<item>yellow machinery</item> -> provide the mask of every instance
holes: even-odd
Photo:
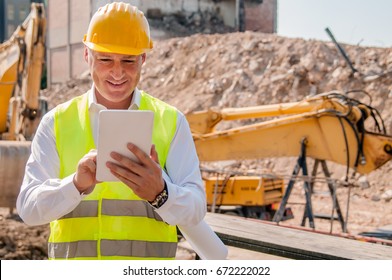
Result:
[[[349,97],[347,93],[329,92],[308,98],[298,102],[242,108],[227,108],[220,110],[211,110],[194,112],[187,115],[193,135],[200,162],[286,157],[299,157],[298,163],[292,175],[297,176],[301,168],[307,176],[305,157],[309,157],[315,159],[317,163],[322,163],[324,174],[329,177],[325,162],[329,161],[346,166],[347,174],[349,169],[362,174],[368,173],[380,167],[392,158],[392,137],[386,134],[385,127],[380,115],[376,109],[357,100]],[[233,177],[227,182],[225,188],[233,191],[221,192],[222,186],[215,189],[215,200],[211,199],[216,178],[205,177],[209,206],[223,206],[236,204],[243,208],[262,205],[267,206],[272,202],[263,199],[267,194],[267,189],[260,182],[260,178],[245,178],[237,179]],[[263,118],[273,117],[264,121],[256,121],[252,124],[219,131],[214,128],[222,121]],[[284,209],[279,208],[279,217],[274,220],[281,221]],[[241,187],[243,180],[247,181],[248,188]],[[333,188],[329,183],[330,192],[334,195]],[[284,199],[286,203],[291,188]],[[372,125],[374,131],[368,130]],[[338,207],[338,215],[342,216]],[[255,185],[260,186],[254,190]],[[217,185],[222,185],[220,180]]]
[[[280,202],[284,192],[284,183],[283,179],[271,179],[262,177],[250,176],[235,176],[229,179],[214,177],[209,177],[206,181],[206,186],[207,204],[212,205],[217,202],[220,204],[229,205],[248,205],[252,206],[257,205],[261,206]]]
[[[285,187],[284,180],[280,178],[270,178],[254,176],[240,176],[226,176],[228,177],[218,176],[204,177],[208,208],[212,212],[228,213],[248,217],[266,220],[271,220],[274,213],[283,196]],[[284,219],[291,218],[290,211],[288,208],[284,214]]]
[[[32,3],[30,13],[23,23],[16,29],[11,38],[0,45],[0,160],[0,207],[14,207],[24,173],[24,167],[30,152],[30,141],[33,137],[41,118],[47,109],[47,104],[40,96],[41,77],[45,54],[45,36],[46,24],[44,4]]]
[[[300,155],[302,139],[307,138],[307,156],[312,158],[330,161],[354,168],[356,172],[363,174],[368,173],[378,168],[391,159],[392,155],[392,137],[386,134],[383,123],[375,109],[343,94],[335,93],[325,93],[299,102],[243,108],[228,108],[221,111],[205,111],[188,114],[187,118],[194,136],[197,151],[201,161],[214,161],[233,160],[296,156]],[[222,131],[214,131],[214,127],[222,120],[233,120],[268,117],[274,116],[278,118],[249,125]],[[368,120],[373,120],[377,131],[373,132],[367,130],[364,122]]]

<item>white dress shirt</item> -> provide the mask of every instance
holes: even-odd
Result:
[[[59,159],[54,132],[54,110],[50,110],[42,119],[32,142],[30,157],[26,165],[25,175],[17,201],[17,211],[24,222],[30,225],[39,225],[48,223],[61,217],[75,209],[81,201],[84,196],[80,194],[73,183],[74,173],[60,180],[59,175]],[[166,168],[162,173],[167,185],[169,196],[167,201],[160,208],[155,210],[168,224],[189,226],[198,224],[203,219],[206,212],[206,200],[203,183],[201,178],[198,159],[189,126],[184,115],[178,111],[176,133],[171,143],[166,163]],[[98,112],[107,108],[97,103],[93,86],[88,96],[89,104],[89,111],[94,140],[97,141]],[[139,89],[135,89],[129,110],[138,109],[141,97]]]

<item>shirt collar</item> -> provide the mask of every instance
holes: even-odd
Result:
[[[92,111],[90,110],[97,111],[106,110],[108,109],[104,106],[98,103],[96,97],[95,92],[95,88],[94,84],[93,84],[91,89],[88,94],[88,102],[89,110]],[[140,106],[141,96],[140,90],[137,88],[135,88],[134,93],[133,92],[131,103],[128,109],[129,110],[138,110]]]

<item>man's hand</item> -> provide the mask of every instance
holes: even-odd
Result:
[[[153,201],[156,197],[164,189],[164,181],[162,177],[162,171],[159,162],[157,153],[154,144],[151,148],[150,155],[148,155],[141,150],[136,146],[132,144],[128,144],[127,146],[130,151],[141,161],[138,163],[127,157],[115,152],[110,153],[115,162],[107,162],[107,166],[110,170],[112,174],[125,184],[131,188],[139,197],[148,201]]]
[[[78,162],[77,170],[75,175],[73,181],[76,187],[80,193],[87,193],[91,192],[97,183],[96,178],[96,164],[97,150],[91,150]]]

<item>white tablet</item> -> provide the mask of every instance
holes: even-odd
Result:
[[[146,153],[150,155],[150,151],[152,143],[152,134],[154,117],[154,113],[150,111],[124,110],[104,110],[99,113],[98,132],[97,155],[97,161],[96,180],[104,182],[110,182],[119,181],[110,171],[105,164],[108,161],[116,162],[110,157],[110,153],[114,151],[127,156],[136,161],[139,161],[136,157],[127,147],[127,143],[132,143],[137,146]]]

